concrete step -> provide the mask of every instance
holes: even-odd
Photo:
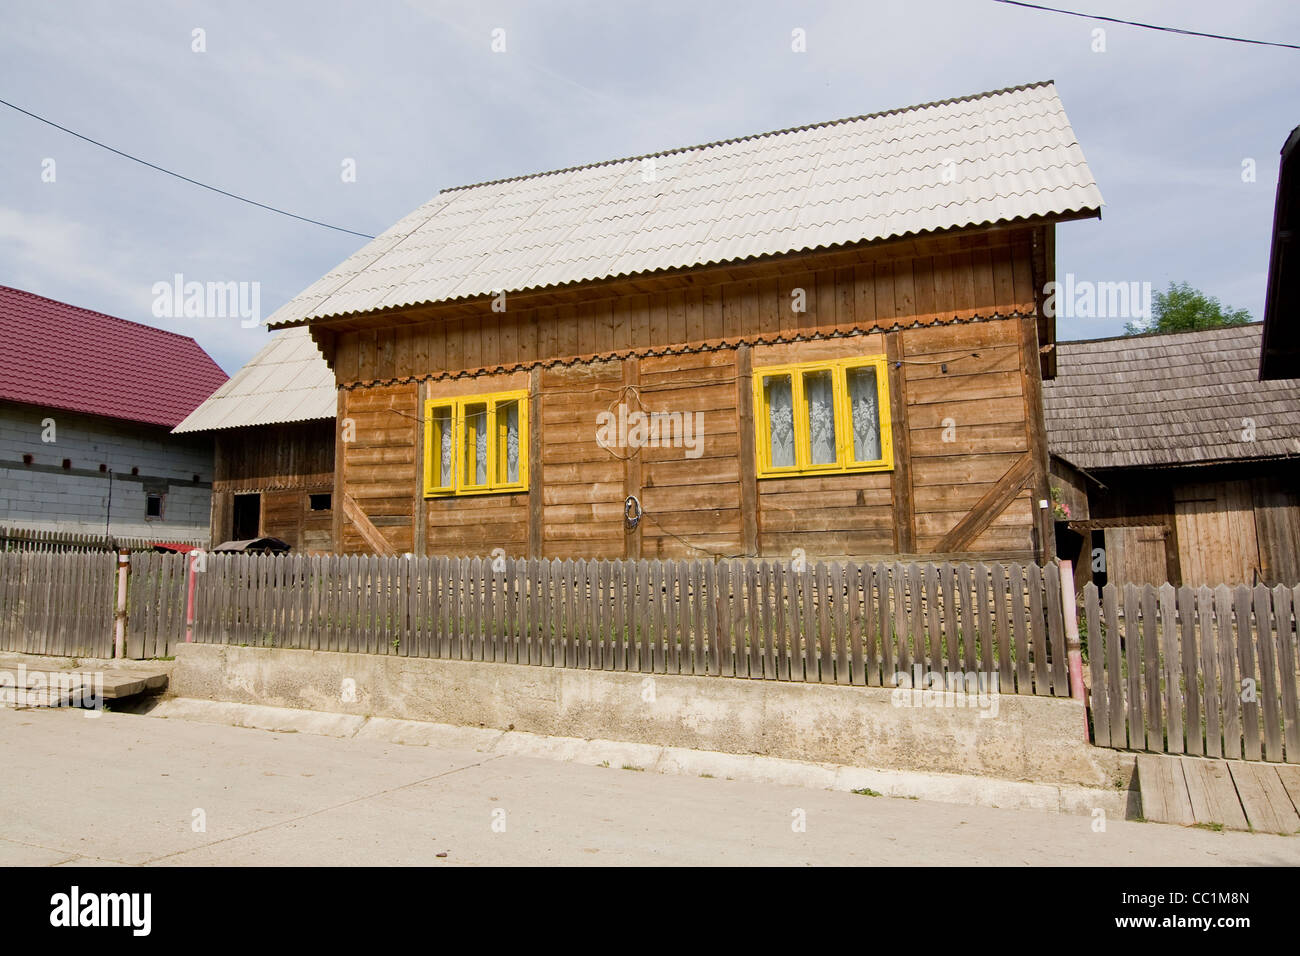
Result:
[[[16,655],[0,655],[0,706],[57,707],[124,701],[142,696],[160,694],[167,689],[171,665],[160,666],[157,662],[79,661],[74,668],[71,661]]]

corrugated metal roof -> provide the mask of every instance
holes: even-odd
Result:
[[[733,261],[994,222],[1097,211],[1103,202],[1051,81],[952,100],[678,150],[446,190],[376,238],[270,316],[270,325],[355,313]]]
[[[1057,378],[1043,383],[1044,406],[1050,451],[1083,469],[1193,464],[1283,456],[1300,456],[1300,391],[1287,381],[1258,381],[1261,324],[1193,332],[1058,343]]]
[[[255,425],[277,424],[334,418],[336,413],[336,395],[334,375],[319,351],[306,328],[293,328],[277,334],[233,377],[218,389],[173,430],[177,433],[205,431]]]
[[[0,286],[0,399],[167,427],[176,425],[228,377],[193,338],[75,306],[13,288]]]

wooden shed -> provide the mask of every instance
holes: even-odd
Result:
[[[334,433],[335,384],[333,375],[306,329],[293,329],[277,334],[248,363],[173,430],[178,433],[206,433],[214,439],[214,476],[211,500],[211,537],[213,544],[266,537],[279,538],[298,550],[310,552],[333,551]]]
[[[1051,552],[1045,433],[1040,380],[1053,369],[1053,325],[1040,306],[1054,271],[1054,223],[1099,215],[1101,199],[1051,82],[1039,84],[734,140],[443,191],[273,314],[273,326],[307,326],[334,372],[337,390],[333,542],[343,552],[628,558],[754,556],[812,559],[904,555],[1033,559]]]
[[[1065,556],[1077,557],[1078,584],[1103,573],[1112,583],[1243,584],[1300,584],[1300,393],[1291,382],[1258,380],[1261,324],[1229,328],[1062,343],[1058,347],[1058,377],[1045,385],[1044,396],[1054,484],[1070,514],[1057,538]]]

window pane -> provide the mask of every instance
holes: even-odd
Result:
[[[794,448],[794,423],[791,376],[785,375],[769,377],[764,380],[765,399],[768,410],[770,441],[769,452],[770,465],[775,468],[794,467],[796,463]]]
[[[854,460],[858,462],[878,461],[882,456],[881,445],[879,395],[877,385],[877,369],[873,366],[848,369],[847,374],[847,386],[852,416]]]
[[[519,400],[513,399],[501,403],[496,407],[497,433],[497,481],[504,483],[517,483],[519,479]]]
[[[487,418],[487,408],[484,403],[465,405],[465,425],[463,483],[467,486],[481,486],[487,484],[487,443],[488,439]]]
[[[804,373],[803,379],[810,430],[810,463],[815,464],[833,464],[837,461],[832,374],[828,369]]]
[[[454,454],[452,420],[452,409],[449,407],[435,408],[432,413],[432,451],[433,463],[431,479],[435,487],[444,488],[452,486]]]

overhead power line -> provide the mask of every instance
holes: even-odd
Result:
[[[374,236],[299,215],[283,209],[262,203],[194,179],[135,156],[63,126],[6,100],[0,99],[1,104],[79,139],[154,170],[219,194],[274,213],[336,231],[372,240]]]
[[[1183,35],[1215,39],[1248,44],[1300,50],[1300,45],[1275,41],[1252,39],[1165,26],[1063,9],[1015,0],[992,0],[995,2],[1024,8],[1125,25]]]

